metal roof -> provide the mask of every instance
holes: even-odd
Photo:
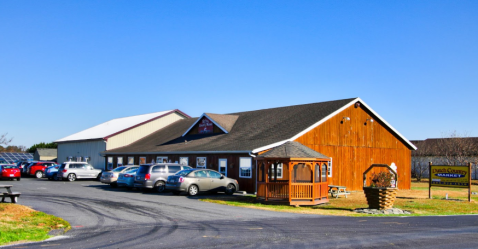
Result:
[[[190,117],[186,114],[185,114],[178,110],[168,110],[166,111],[158,112],[115,119],[108,121],[98,125],[79,132],[60,139],[55,141],[56,142],[76,141],[81,140],[104,139],[108,138],[108,137],[125,131],[145,123],[152,121],[156,119],[167,115],[171,113],[176,112],[186,117]]]

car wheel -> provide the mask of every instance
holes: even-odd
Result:
[[[181,192],[179,191],[173,191],[171,192],[175,195],[180,195]]]
[[[17,181],[20,181],[21,178],[19,178],[21,177],[17,178]]]
[[[236,188],[234,184],[228,184],[226,190],[226,194],[231,195],[235,193],[236,192]]]
[[[54,181],[56,181],[60,180],[57,175],[54,175],[53,178]]]
[[[38,178],[42,178],[43,176],[43,172],[42,171],[39,171],[35,172],[35,177]]]
[[[163,181],[160,181],[156,182],[156,183],[154,187],[156,191],[160,193],[164,192],[165,188],[165,183]]]
[[[188,193],[190,196],[194,196],[198,194],[199,190],[197,186],[195,185],[191,185],[188,189]]]
[[[67,178],[68,180],[68,181],[72,182],[76,180],[76,175],[74,174],[69,174]]]
[[[51,181],[53,179],[50,177],[46,178]]]
[[[111,183],[110,186],[114,188],[118,187],[117,183]]]

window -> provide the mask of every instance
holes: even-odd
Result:
[[[139,160],[139,164],[145,164],[146,162],[146,157],[140,157]]]
[[[206,157],[197,157],[196,169],[197,168],[206,168]]]
[[[179,164],[184,165],[189,165],[188,158],[189,157],[180,157]]]
[[[221,178],[221,174],[218,173],[214,171],[209,171],[209,177],[214,178],[220,179]]]
[[[320,172],[320,166],[319,164],[315,164],[315,181],[316,183],[321,182],[320,179],[320,175],[321,177]]]
[[[199,171],[195,171],[195,176],[198,177],[207,177],[207,172],[204,170],[197,170]]]
[[[166,169],[164,165],[160,165],[162,166],[154,166],[152,169],[152,173],[165,173],[166,171]]]
[[[327,182],[327,172],[326,174],[327,170],[327,166],[324,162],[322,165],[322,182]]]
[[[112,170],[113,168],[113,157],[108,157],[107,160],[107,170]]]
[[[329,164],[328,171],[328,176],[329,178],[332,177],[332,159],[331,157],[329,162],[328,166]]]
[[[117,160],[117,167],[119,167],[123,166],[123,157],[118,157]]]
[[[283,178],[283,164],[281,163],[280,162],[277,166],[277,176],[278,180],[279,178]],[[269,175],[270,175],[272,179],[274,179],[274,175],[275,171],[274,168],[274,164],[272,164],[269,169]]]
[[[219,161],[218,165],[219,165],[218,169],[219,173],[224,174],[222,175],[227,175],[227,159],[219,159]]]
[[[128,165],[134,165],[134,157],[128,157]]]
[[[248,157],[241,157],[240,160],[239,167],[240,165],[239,173],[240,173],[239,177],[244,178],[252,178],[252,158]]]
[[[181,166],[168,166],[169,173],[175,173],[181,170]]]
[[[156,161],[156,163],[167,163],[168,161],[168,157],[163,157],[157,156]]]

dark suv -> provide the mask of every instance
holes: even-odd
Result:
[[[158,164],[146,164],[140,165],[136,175],[134,183],[134,187],[139,188],[150,189],[154,189],[158,192],[163,192],[165,189],[165,185],[167,181],[168,176],[173,175],[177,172],[186,169],[191,169],[191,167],[182,165],[175,163],[162,163]]]

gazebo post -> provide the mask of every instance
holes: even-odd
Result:
[[[315,201],[315,194],[314,196],[315,192],[315,164],[314,166],[312,162],[311,164],[309,164],[312,170],[312,201]],[[319,171],[320,173],[320,168]]]
[[[292,187],[291,189],[292,183],[291,185],[292,179],[292,174],[293,164],[290,160],[288,163],[289,167],[289,179],[288,183],[289,187],[289,205],[291,205],[292,199]]]
[[[264,160],[265,168],[264,173],[266,177],[265,178],[266,181],[265,186],[265,201],[268,201],[269,189],[268,190],[269,176],[268,170],[269,166],[269,162],[266,163],[266,160]]]

